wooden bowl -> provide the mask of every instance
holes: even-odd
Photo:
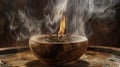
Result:
[[[80,36],[70,36],[71,40],[72,41],[60,42],[46,42],[50,36],[48,35],[35,35],[31,37],[29,41],[29,45],[31,50],[34,54],[42,63],[49,64],[65,64],[70,63],[74,61],[77,61],[83,53],[85,53],[88,46],[88,41],[86,37]]]

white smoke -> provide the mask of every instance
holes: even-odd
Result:
[[[113,11],[114,12],[116,11],[112,8],[118,3],[119,3],[119,0],[91,0],[90,2],[89,0],[90,8],[90,12],[94,13],[98,16],[104,15],[105,16],[109,16],[110,14],[111,12],[111,15]]]
[[[67,6],[68,0],[57,0],[54,6],[53,7],[52,14],[50,18],[53,19],[51,21],[53,22],[50,22],[53,26],[54,22],[58,22],[59,19],[60,21],[60,19],[63,15],[66,10]]]
[[[50,7],[50,5],[45,6],[46,8],[45,10],[47,10],[50,9],[49,11],[51,11],[49,14],[45,15],[45,19],[44,20],[46,21],[44,22],[47,28],[49,29],[50,33],[55,33],[57,31],[59,25],[54,25],[54,24],[57,24],[60,19],[64,14],[66,10],[67,7],[68,0],[57,0],[55,2],[53,2],[54,0],[50,0],[52,3],[51,5],[53,5],[52,8]],[[52,26],[57,26],[52,28]],[[51,8],[51,9],[50,8]]]
[[[43,11],[44,15],[43,18],[44,16],[44,18],[40,20],[34,19],[32,18],[35,18],[28,15],[27,14],[27,13],[23,11],[25,10],[18,10],[20,9],[16,10],[19,11],[15,15],[13,23],[11,23],[11,27],[10,27],[12,31],[17,31],[17,33],[15,32],[12,33],[16,33],[12,35],[20,35],[16,37],[20,37],[21,39],[25,39],[33,35],[38,34],[42,34],[43,31],[47,32],[45,33],[54,34],[58,34],[55,32],[58,32],[59,26],[59,22],[61,17],[64,15],[66,16],[66,27],[65,34],[74,34],[81,35],[85,36],[86,35],[85,32],[85,24],[88,20],[89,19],[93,16],[95,16],[101,18],[105,18],[111,16],[112,13],[112,17],[115,13],[115,12],[116,11],[111,8],[114,7],[119,0],[48,0],[47,4],[43,7],[45,7]],[[17,20],[17,22],[15,18],[19,19]],[[19,33],[18,31],[19,29]]]
[[[87,22],[87,27],[88,27],[86,32],[88,37],[93,33],[95,32],[92,32],[92,27],[98,30],[103,30],[101,32],[111,33],[109,32],[113,30],[111,29],[114,28],[114,24],[116,24],[113,22],[116,22],[115,15],[116,17],[116,4],[117,6],[120,2],[120,0],[89,0],[89,12],[90,16],[93,16],[91,18],[92,22],[91,20],[88,24]],[[95,26],[90,26],[93,25]]]

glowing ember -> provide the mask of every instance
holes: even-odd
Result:
[[[65,27],[65,23],[66,19],[65,16],[63,16],[60,21],[60,28],[58,32],[58,37],[60,35],[64,35]]]

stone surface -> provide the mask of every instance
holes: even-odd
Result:
[[[91,47],[91,49],[89,46],[89,48],[85,54],[78,60],[80,61],[75,62],[77,63],[66,65],[50,65],[42,64],[30,51],[19,52],[15,54],[16,53],[11,54],[10,52],[8,55],[6,51],[6,54],[0,54],[0,60],[3,61],[4,61],[14,67],[119,67],[120,65],[120,56],[119,52],[120,54],[120,49],[109,47],[111,48],[107,47],[101,47],[97,48],[99,47],[93,47],[95,48]],[[110,53],[107,52],[109,51]]]

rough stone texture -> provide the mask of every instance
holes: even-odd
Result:
[[[0,49],[0,53],[3,53],[1,54],[0,55],[0,61],[7,62],[6,63],[11,65],[13,67],[119,67],[120,65],[120,49],[116,48],[108,47],[92,46],[93,47],[89,47],[86,53],[75,63],[68,65],[49,65],[43,64],[33,55],[34,54],[30,52],[32,51],[28,51],[26,50],[22,52],[19,52],[16,54],[16,50],[14,54],[14,49],[10,49],[9,47],[9,51],[5,51],[5,48],[1,49],[3,48]],[[5,53],[12,52],[8,54],[10,55],[7,54],[3,54],[4,51]],[[20,51],[23,49],[21,47]],[[17,49],[16,47],[15,49]],[[1,64],[3,62],[0,63]]]

